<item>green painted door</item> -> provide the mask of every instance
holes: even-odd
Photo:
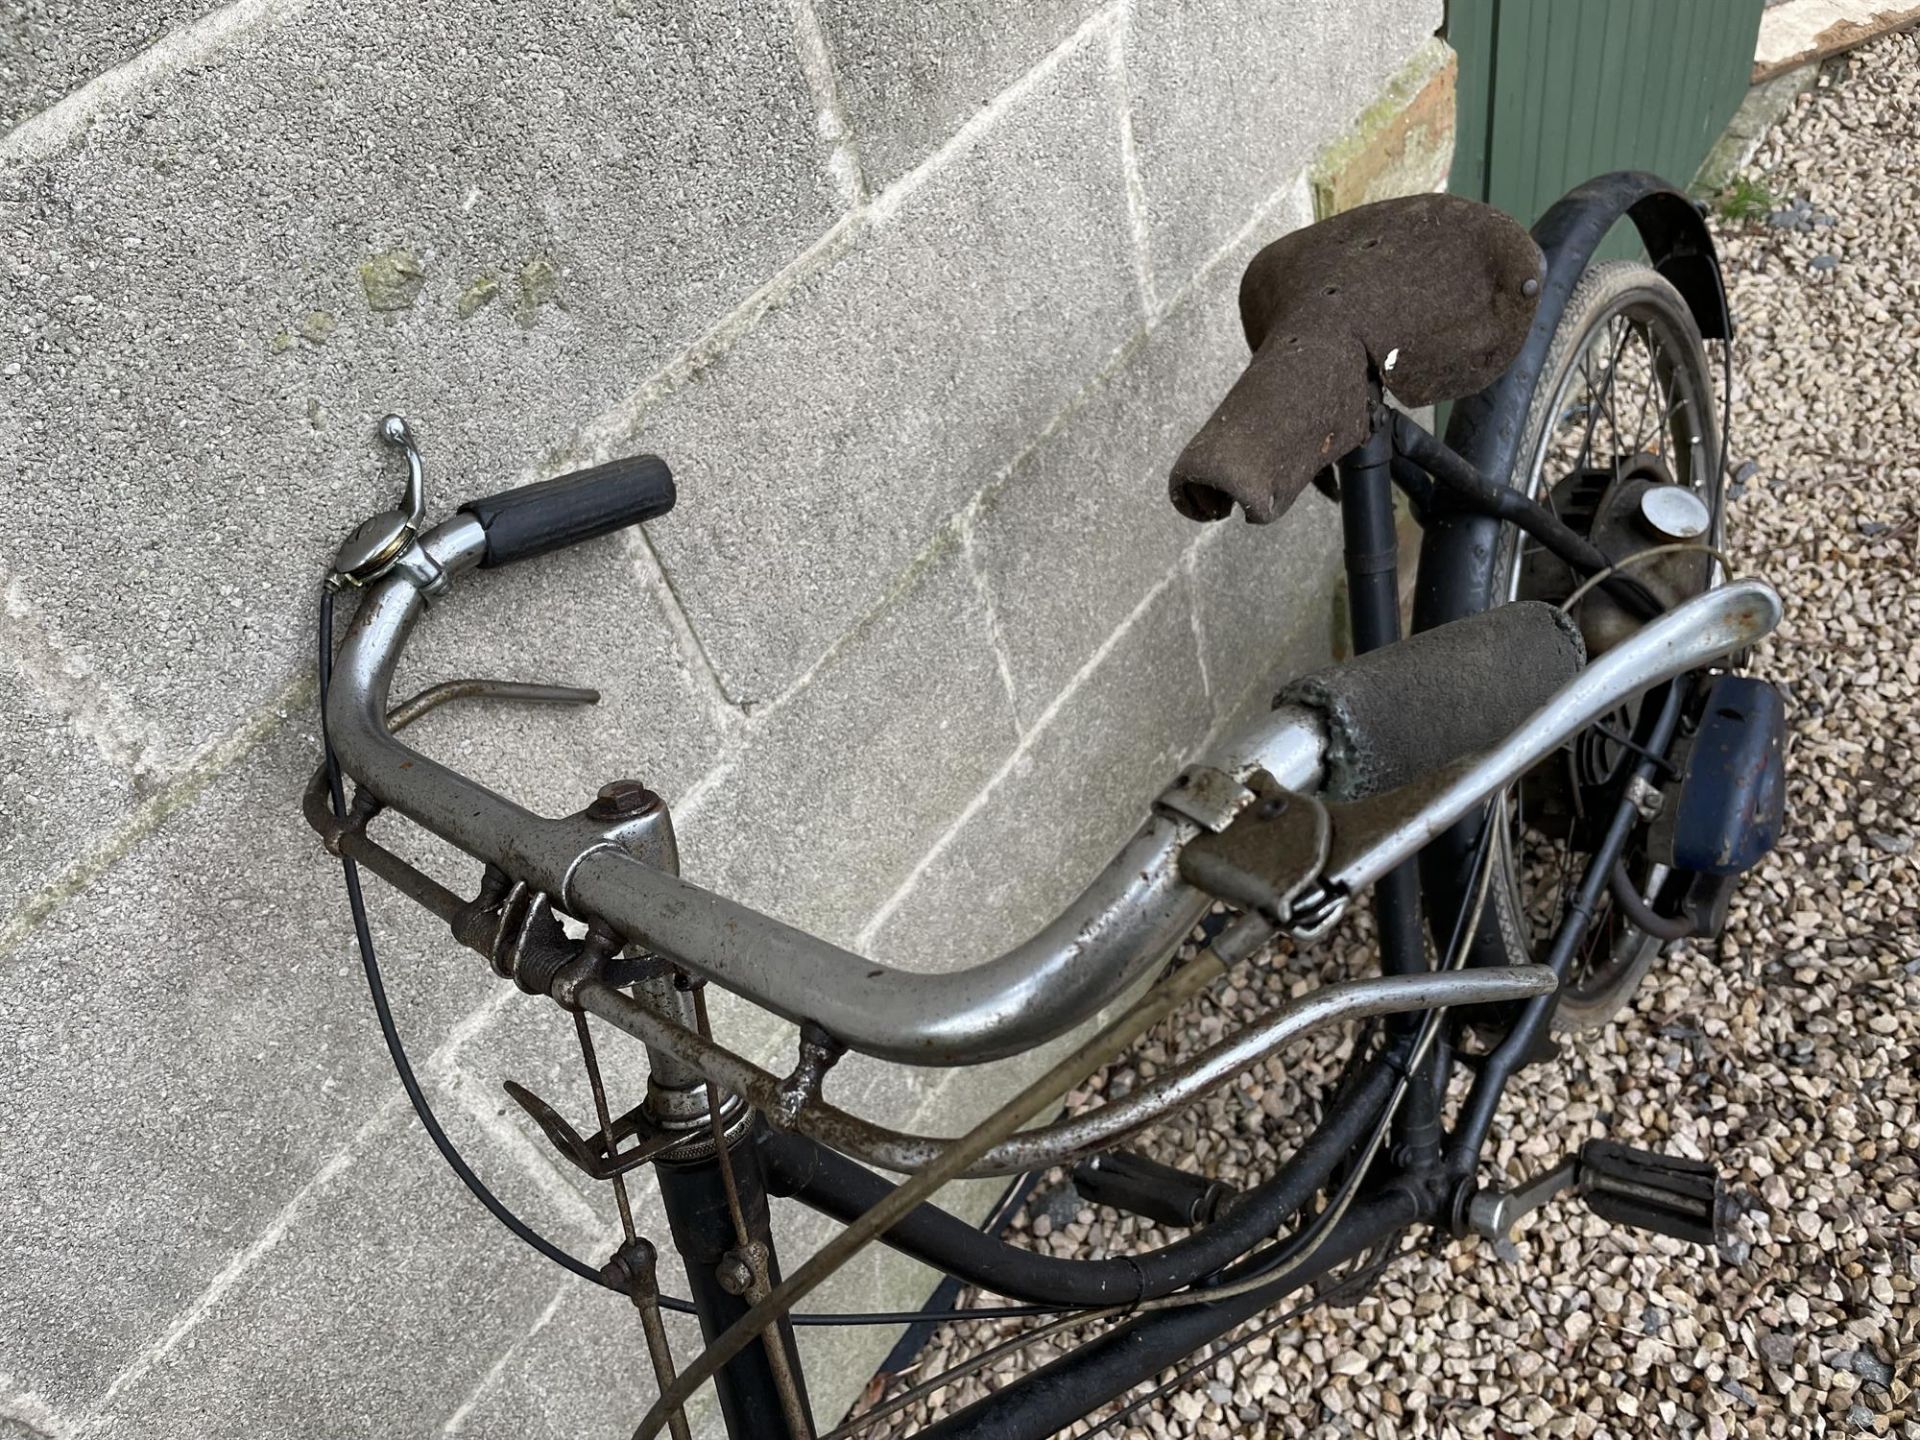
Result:
[[[1764,0],[1448,0],[1447,38],[1459,55],[1457,138],[1450,187],[1454,193],[1492,203],[1530,224],[1567,189],[1596,174],[1617,169],[1647,169],[1681,186],[1688,185],[1747,91]]]

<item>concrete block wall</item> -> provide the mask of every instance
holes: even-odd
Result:
[[[1331,644],[1338,526],[1314,496],[1276,527],[1190,527],[1164,501],[1166,465],[1245,361],[1234,302],[1239,268],[1258,246],[1311,217],[1309,170],[1429,41],[1440,0],[1000,0],[531,4],[27,0],[0,19],[0,968],[0,1435],[624,1435],[650,1391],[630,1315],[516,1247],[444,1173],[401,1097],[370,1017],[335,872],[298,817],[298,792],[318,753],[310,672],[317,581],[343,531],[398,490],[373,422],[400,409],[422,437],[433,508],[626,452],[655,449],[677,470],[680,508],[648,529],[473,581],[433,608],[397,691],[460,672],[593,683],[606,695],[592,712],[445,711],[418,728],[424,746],[542,811],[574,810],[608,777],[641,775],[674,803],[688,875],[892,962],[964,965],[1027,933],[1096,869],[1186,755]],[[608,1249],[612,1212],[507,1111],[497,1080],[511,1074],[584,1114],[569,1025],[489,978],[427,919],[372,883],[373,916],[400,1025],[448,1125],[504,1196],[582,1254]],[[833,1093],[888,1120],[951,1130],[1018,1080],[1021,1065],[918,1078],[849,1062]],[[927,1273],[871,1254],[817,1303],[914,1304]],[[821,1413],[841,1410],[892,1337],[868,1331],[816,1372]],[[718,1022],[749,1054],[783,1064],[791,1035],[734,1003]],[[615,1103],[631,1103],[639,1066],[610,1039]],[[448,880],[470,887],[474,868],[427,844]],[[791,1221],[795,1256],[820,1232]]]

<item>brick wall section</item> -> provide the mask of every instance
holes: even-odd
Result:
[[[309,669],[316,584],[343,530],[398,489],[372,425],[389,408],[415,418],[434,507],[642,447],[675,465],[682,503],[654,527],[464,585],[422,627],[398,691],[457,672],[594,683],[607,697],[593,712],[446,712],[419,727],[424,746],[545,812],[574,809],[607,777],[643,775],[674,802],[688,874],[839,941],[921,967],[965,964],[1028,932],[1100,865],[1183,757],[1328,647],[1337,526],[1316,498],[1275,528],[1189,527],[1164,502],[1166,464],[1244,362],[1234,303],[1239,268],[1259,245],[1310,217],[1307,169],[1433,33],[1439,0],[1090,0],[529,5],[73,2],[8,8],[0,37],[0,454],[7,457],[0,591],[0,963],[10,999],[0,1062],[0,1433],[55,1436],[625,1435],[646,1392],[632,1318],[515,1248],[445,1175],[403,1103],[368,1014],[336,875],[296,814],[317,749]],[[564,1019],[492,983],[427,920],[374,886],[374,918],[400,1023],[448,1123],[507,1197],[585,1253],[608,1246],[610,1206],[553,1163],[499,1097],[503,1073],[584,1110]],[[949,1128],[1014,1082],[1019,1065],[912,1083],[851,1063],[834,1092],[887,1119]],[[926,1273],[872,1254],[819,1302],[914,1303]],[[868,1331],[814,1381],[823,1413],[839,1411],[890,1337]],[[721,1003],[738,1045],[780,1064],[788,1031]],[[615,1091],[637,1086],[636,1057],[616,1051]]]

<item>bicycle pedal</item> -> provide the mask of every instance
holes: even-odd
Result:
[[[1732,1211],[1715,1166],[1708,1162],[1658,1154],[1606,1140],[1592,1140],[1583,1145],[1579,1157],[1579,1190],[1592,1212],[1609,1222],[1661,1234],[1716,1249],[1728,1238]]]
[[[1484,1189],[1471,1193],[1456,1221],[1456,1234],[1469,1229],[1491,1240],[1508,1239],[1527,1214],[1567,1191],[1580,1197],[1603,1220],[1718,1249],[1728,1238],[1733,1211],[1714,1166],[1708,1162],[1672,1157],[1597,1138],[1584,1144],[1577,1155],[1507,1190]]]

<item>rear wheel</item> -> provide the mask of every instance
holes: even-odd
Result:
[[[1568,299],[1526,417],[1511,482],[1584,534],[1596,522],[1608,493],[1638,477],[1685,486],[1700,496],[1711,519],[1704,543],[1721,548],[1724,522],[1720,445],[1705,348],[1690,310],[1673,286],[1645,263],[1607,262],[1590,268]],[[1545,762],[1505,798],[1488,859],[1494,867],[1469,957],[1478,965],[1520,964],[1542,957],[1583,867],[1580,861],[1593,840],[1587,815],[1612,810],[1631,751],[1622,741],[1637,718],[1631,706]],[[1601,910],[1572,962],[1554,1018],[1557,1030],[1584,1030],[1606,1024],[1625,1006],[1663,947],[1603,896]],[[1516,528],[1502,527],[1494,562],[1476,575],[1468,609],[1484,609],[1520,599],[1564,602],[1576,578]],[[1638,834],[1626,853],[1627,875],[1644,896],[1657,890],[1666,873],[1648,861]],[[1465,895],[1433,896],[1432,914],[1449,918],[1472,906],[1474,887],[1469,879]],[[1703,585],[1722,579],[1716,566],[1697,556]]]

